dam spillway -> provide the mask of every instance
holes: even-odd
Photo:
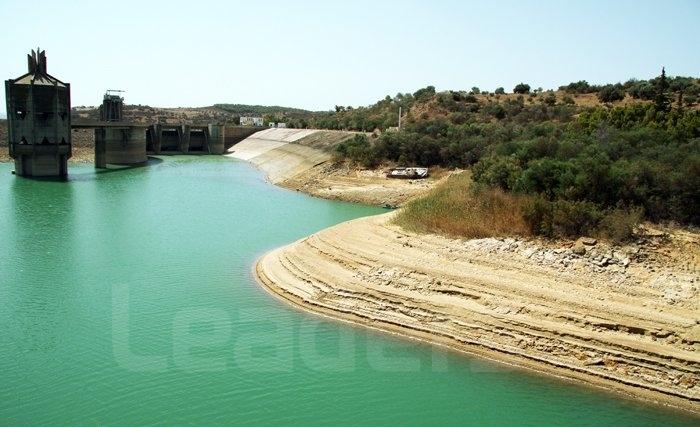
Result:
[[[218,124],[197,125],[183,124],[154,124],[147,127],[145,138],[145,146],[148,153],[156,155],[165,154],[223,154],[226,149],[226,131],[231,128]],[[251,127],[249,135],[259,130]],[[240,134],[247,136],[246,132]]]

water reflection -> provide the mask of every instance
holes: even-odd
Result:
[[[66,182],[18,178],[12,180],[8,193],[8,203],[3,216],[8,219],[4,233],[7,238],[6,243],[12,250],[10,257],[3,257],[0,275],[4,284],[14,283],[14,286],[5,288],[6,306],[2,316],[12,317],[14,327],[10,332],[12,345],[25,352],[45,352],[53,350],[57,347],[60,337],[59,331],[63,330],[75,291],[71,270],[75,261],[74,256],[76,217],[74,207],[74,188]]]

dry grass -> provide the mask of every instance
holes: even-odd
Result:
[[[397,215],[395,223],[411,231],[436,233],[453,237],[475,238],[509,236],[517,235],[522,236],[531,235],[530,230],[523,216],[523,208],[527,201],[524,197],[505,193],[497,189],[475,189],[468,173],[462,173],[453,176],[421,198],[409,202]]]

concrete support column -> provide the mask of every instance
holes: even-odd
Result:
[[[190,144],[190,126],[188,125],[183,125],[182,124],[181,129],[180,151],[184,154],[188,153]]]
[[[148,130],[150,135],[150,140],[151,148],[150,152],[157,155],[160,154],[161,150],[162,130],[161,125],[157,124],[154,124],[149,126]]]
[[[225,127],[223,125],[215,124],[208,124],[208,142],[207,146],[209,154],[224,154]]]
[[[107,168],[106,143],[107,145],[106,139],[107,137],[105,128],[95,128],[95,168]]]
[[[107,127],[95,129],[95,168],[106,168],[108,164],[114,164],[127,165],[144,163],[147,161],[146,146],[146,128],[136,127],[113,128]]]

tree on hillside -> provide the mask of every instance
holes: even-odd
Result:
[[[627,92],[634,98],[637,99],[650,100],[654,99],[656,90],[655,90],[654,86],[647,81],[631,82]]]
[[[610,84],[603,87],[598,93],[598,97],[600,101],[605,103],[619,101],[625,98],[625,92],[620,84],[612,85]]]
[[[430,98],[435,95],[436,91],[434,86],[428,86],[425,88],[420,89],[413,94],[414,98],[420,101],[426,100]]]
[[[496,89],[494,93],[497,94],[505,94],[504,88],[503,87],[500,87],[496,88]]]
[[[522,94],[526,94],[530,92],[530,85],[523,83],[518,83],[513,90],[514,93]]]
[[[472,86],[470,93],[474,95],[476,95],[480,94],[481,91],[480,90],[478,87],[474,86],[473,88]]]
[[[592,89],[591,85],[585,80],[581,80],[576,82],[572,82],[565,86],[560,86],[559,89],[567,92],[568,93],[578,94],[591,93]]]
[[[666,78],[665,67],[662,67],[662,72],[660,76],[656,81],[655,87],[656,91],[655,103],[657,111],[661,111],[668,112],[670,108],[670,102],[667,93],[668,87],[669,89],[669,84]]]

